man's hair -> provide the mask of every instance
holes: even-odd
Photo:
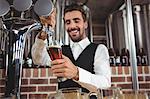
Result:
[[[76,11],[80,11],[82,14],[83,20],[86,21],[87,19],[86,11],[84,9],[82,5],[76,4],[70,4],[72,5],[65,6],[64,12],[64,16],[67,12]]]

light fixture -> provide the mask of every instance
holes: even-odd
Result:
[[[0,0],[0,16],[3,16],[8,13],[10,9],[10,5],[9,4],[6,0]]]
[[[30,9],[30,8],[32,5],[32,0],[14,0],[13,3],[13,7],[18,11],[25,11],[29,9]],[[45,0],[43,0],[43,1],[44,1]]]
[[[36,2],[34,6],[34,9],[35,13],[39,16],[49,16],[53,10],[54,6],[51,0],[40,0],[36,1]]]

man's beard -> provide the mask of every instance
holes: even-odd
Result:
[[[71,37],[71,40],[74,42],[78,42],[82,40],[81,34],[80,37],[74,38]]]
[[[77,28],[72,28],[67,30],[67,32],[68,32],[70,37],[73,42],[79,42],[81,39],[82,41],[80,33],[80,28],[76,27]],[[70,35],[72,34],[69,32],[74,32],[75,31],[79,32],[79,36],[78,37],[74,37]]]
[[[80,33],[82,32],[86,32],[84,31],[80,31],[82,30],[78,27],[74,28],[72,28],[67,30],[67,31],[69,34],[69,36],[73,42],[77,42],[81,41],[84,37],[84,33]],[[73,35],[72,37],[70,32],[72,32],[73,31],[77,31],[78,32],[77,36],[73,37]]]

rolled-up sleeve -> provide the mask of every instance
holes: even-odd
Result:
[[[39,65],[46,66],[44,65],[49,66],[51,65],[50,62],[51,60],[46,49],[46,42],[47,44],[46,40],[44,41],[40,39],[39,40],[36,36],[35,42],[32,47],[31,53],[32,55],[32,59],[34,63],[34,64]]]

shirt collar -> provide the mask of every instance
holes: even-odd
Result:
[[[90,43],[89,39],[87,37],[81,40],[82,41],[77,42],[79,44],[82,49],[85,49]],[[75,43],[77,43],[75,42],[73,42],[71,39],[70,46],[72,49],[73,45]]]

